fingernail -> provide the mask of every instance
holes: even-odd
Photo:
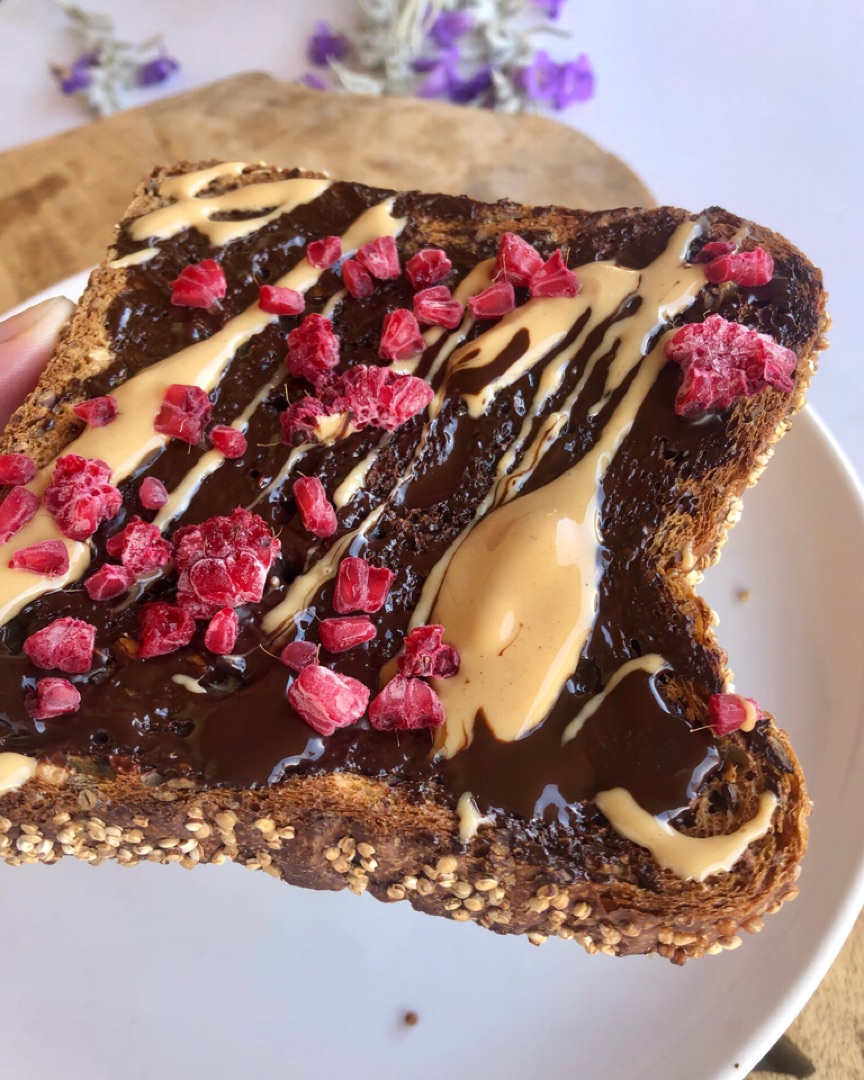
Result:
[[[66,321],[74,308],[73,303],[64,297],[52,297],[0,323],[0,343],[4,343],[25,334],[35,333],[44,333],[48,328],[55,332]]]

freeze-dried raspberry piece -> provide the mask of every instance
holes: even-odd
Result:
[[[744,698],[736,694],[713,694],[709,701],[709,725],[718,737],[728,735],[740,729],[750,732],[763,715],[756,701],[750,698]]]
[[[364,299],[372,295],[375,285],[372,277],[360,263],[352,258],[342,263],[342,274],[343,282],[350,295],[357,299]]]
[[[737,245],[733,242],[710,241],[704,245],[700,251],[690,258],[690,262],[694,264],[706,263],[720,256],[733,253],[736,249]]]
[[[197,525],[189,525],[178,530],[174,538],[174,563],[179,575],[178,582],[177,603],[196,618],[210,619],[223,607],[237,607],[245,603],[256,603],[261,600],[270,568],[280,549],[280,543],[262,517],[238,507],[231,516],[213,517]]]
[[[52,476],[52,480],[43,497],[44,506],[52,514],[59,529],[68,538],[78,541],[86,541],[96,530],[102,521],[115,517],[122,505],[122,498],[119,491],[109,483],[111,476],[110,466],[98,459],[87,459],[75,454],[58,457]]]
[[[171,545],[161,534],[157,526],[144,521],[135,515],[124,529],[106,541],[106,550],[112,556],[120,559],[121,563],[135,575],[147,573],[165,566],[171,559]]]
[[[442,679],[452,677],[458,672],[460,664],[460,654],[456,648],[443,643],[444,626],[436,624],[415,627],[404,639],[404,651],[398,658],[399,671],[402,675]]]
[[[527,287],[530,283],[533,276],[542,268],[544,261],[541,255],[534,247],[519,236],[511,232],[505,232],[501,238],[496,258],[495,280],[508,282],[512,285]]]
[[[22,529],[35,515],[39,506],[39,500],[35,494],[25,487],[13,487],[0,505],[0,543],[4,543]]]
[[[337,653],[349,650],[362,643],[370,640],[376,636],[377,630],[367,616],[348,616],[340,618],[328,618],[321,621],[319,627],[321,642],[325,649],[332,653]]]
[[[242,457],[247,448],[247,441],[244,433],[233,427],[225,425],[216,425],[209,431],[209,438],[212,446],[230,460]]]
[[[228,655],[233,651],[238,634],[239,626],[239,620],[235,611],[231,608],[221,608],[212,618],[205,631],[204,640],[205,647],[211,652],[217,655]]]
[[[502,280],[494,283],[477,295],[468,298],[468,305],[475,319],[491,319],[498,318],[514,310],[515,306],[515,296],[513,286],[509,281]]]
[[[337,518],[334,508],[328,499],[324,488],[318,477],[299,477],[294,483],[292,490],[295,498],[303,527],[319,538],[325,538],[333,535],[337,528]]]
[[[80,705],[80,693],[74,685],[66,679],[54,677],[46,677],[36,681],[34,690],[25,696],[25,707],[28,713],[33,719],[43,721],[77,711]]]
[[[199,441],[203,427],[210,421],[212,407],[209,397],[205,391],[196,385],[172,384],[166,390],[160,410],[154,422],[154,428],[159,433],[193,445]]]
[[[55,620],[23,641],[23,651],[36,666],[45,669],[55,668],[68,674],[83,674],[91,668],[96,631],[96,627],[82,620],[66,616]]]
[[[35,462],[29,455],[21,453],[0,454],[0,485],[22,485],[27,483],[35,477],[36,469]]]
[[[363,246],[357,251],[355,258],[368,272],[372,277],[381,280],[397,279],[400,275],[401,269],[395,239],[391,236],[383,236]]]
[[[713,314],[703,322],[684,325],[664,344],[665,355],[680,364],[683,370],[683,378],[676,397],[675,412],[682,416],[695,416],[710,410],[727,408],[739,398],[751,396],[770,385],[789,393],[794,387],[792,375],[797,365],[797,356],[792,350],[781,346],[768,336]]]
[[[311,664],[317,664],[319,655],[319,646],[309,641],[301,640],[295,640],[285,645],[280,654],[280,661],[295,672],[299,672]]]
[[[395,577],[395,573],[384,567],[375,567],[361,557],[349,556],[341,560],[338,568],[333,600],[333,608],[337,613],[342,614],[361,611],[367,613],[377,612],[383,606]]]
[[[163,602],[152,602],[143,605],[140,612],[140,629],[138,643],[138,657],[143,659],[172,653],[190,642],[195,631],[195,621],[189,612],[178,606]]]
[[[109,564],[105,564],[84,582],[84,586],[91,600],[98,601],[114,599],[126,593],[134,580],[135,576],[131,570],[126,567]]]
[[[259,291],[259,308],[266,313],[270,314],[292,316],[302,313],[305,308],[305,298],[299,291],[286,287],[262,285]]]
[[[368,426],[379,427],[392,431],[425,408],[434,395],[431,386],[424,380],[414,376],[400,374],[389,368],[354,365],[336,379],[323,395],[328,413],[339,412],[350,413],[355,427],[361,429]]]
[[[529,286],[532,297],[575,297],[580,289],[580,283],[575,273],[567,268],[559,248],[553,254],[532,277]]]
[[[425,325],[439,325],[448,329],[453,329],[458,326],[461,321],[464,309],[458,301],[454,300],[450,291],[446,286],[435,286],[416,292],[413,303],[414,315],[419,323]]]
[[[333,369],[338,365],[340,349],[339,339],[332,330],[332,325],[329,319],[322,315],[314,313],[307,316],[300,325],[288,335],[288,350],[286,361],[289,371],[293,376],[306,379],[317,388],[329,380]]]
[[[69,560],[67,548],[60,540],[46,540],[21,549],[14,553],[9,563],[10,568],[23,570],[49,577],[61,576],[69,570]]]
[[[168,493],[164,484],[155,477],[146,477],[139,485],[138,496],[143,508],[150,510],[158,510],[168,502]]]
[[[436,728],[445,722],[445,713],[436,692],[424,680],[397,675],[378,694],[369,707],[369,720],[373,727],[380,731],[409,730],[424,728]]]
[[[342,252],[341,237],[332,235],[308,243],[306,249],[306,257],[308,262],[316,268],[327,269],[337,262],[341,256]]]
[[[171,304],[206,309],[226,295],[227,284],[224,272],[219,263],[212,259],[206,259],[199,263],[186,266],[172,284]]]
[[[771,281],[774,270],[774,258],[762,248],[756,248],[750,251],[719,255],[703,265],[706,280],[714,284],[729,282],[745,287],[761,286]]]
[[[382,334],[379,345],[379,357],[393,361],[403,360],[422,353],[425,348],[425,342],[414,314],[406,309],[400,308],[388,313],[384,319]]]
[[[74,415],[93,427],[102,427],[108,425],[116,418],[118,410],[116,399],[110,395],[106,395],[78,403],[73,408]]]
[[[332,735],[335,730],[352,724],[362,716],[366,709],[369,698],[369,689],[358,680],[335,672],[317,664],[310,664],[302,669],[287,691],[287,702],[307,724],[323,736]]]
[[[281,440],[287,445],[292,445],[299,433],[305,441],[315,437],[316,427],[316,422],[327,415],[327,410],[321,402],[317,399],[307,396],[289,405],[280,417]]]
[[[415,290],[434,285],[445,279],[452,272],[452,263],[443,250],[438,248],[423,248],[407,262],[405,269],[406,276]]]

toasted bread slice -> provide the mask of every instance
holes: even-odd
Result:
[[[709,726],[709,701],[730,688],[726,660],[694,584],[716,557],[740,505],[802,401],[828,326],[820,273],[782,237],[715,207],[697,215],[670,208],[585,212],[380,190],[260,165],[204,162],[157,169],[138,191],[37,389],[8,425],[0,450],[31,455],[41,469],[29,486],[45,502],[0,553],[3,678],[0,687],[0,840],[7,862],[52,862],[66,853],[91,861],[238,862],[305,887],[359,891],[540,943],[553,934],[610,954],[658,953],[676,962],[733,947],[792,895],[806,840],[807,791],[792,749],[768,712],[751,708],[742,727],[720,737]],[[715,315],[766,335],[795,354],[787,381],[683,417],[675,410],[682,370],[663,351],[675,330]],[[54,463],[63,452],[106,461],[122,497],[91,537],[72,541]],[[211,396],[213,422],[245,431],[246,447],[236,459],[212,449],[206,434],[169,438],[153,428],[168,386],[197,385]],[[775,269],[766,285],[711,284],[699,260],[711,241],[769,253]],[[95,627],[95,650],[82,671],[25,643],[63,617]],[[422,350],[410,318],[416,287],[445,284],[460,303],[484,293],[450,328],[426,325]],[[155,523],[173,545],[174,563],[142,562],[116,538],[136,515]],[[225,295],[172,304],[172,284],[185,268],[211,258],[223,268]],[[7,567],[13,553],[46,540],[65,544],[70,564],[52,577]],[[286,368],[286,337],[312,312],[332,318],[339,358],[315,335],[306,353],[294,337]],[[81,583],[123,560],[136,580],[118,598],[95,600]],[[238,506],[261,519],[251,586],[241,585]],[[264,283],[304,293],[304,314],[270,315],[258,306]],[[197,620],[172,643],[146,620],[154,602]],[[119,413],[106,427],[84,426],[72,407],[111,394]],[[340,576],[369,566],[387,569],[383,605]],[[210,620],[218,608],[237,608],[239,635],[220,655]],[[301,640],[320,647],[304,676],[278,659],[283,646]],[[317,477],[335,512],[304,505],[297,478]],[[139,489],[146,477],[165,485],[167,506],[146,510]],[[411,627],[442,625],[444,646],[418,648]],[[72,699],[53,717],[49,678],[73,684]],[[329,261],[306,243],[338,235],[343,257]],[[551,262],[538,279],[536,257],[502,235],[513,232]],[[367,370],[395,369],[383,391]]]

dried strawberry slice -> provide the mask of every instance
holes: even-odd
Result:
[[[42,629],[32,634],[24,641],[23,650],[35,666],[45,669],[55,668],[68,674],[83,674],[91,668],[95,641],[96,627],[83,620],[67,617],[63,617],[54,620]]]
[[[39,500],[36,495],[27,488],[21,486],[12,488],[0,506],[0,543],[4,543],[19,532],[35,515],[39,506]]]
[[[762,248],[756,248],[750,251],[719,255],[703,265],[707,281],[714,284],[729,282],[745,287],[761,286],[770,282],[774,271],[774,258]]]
[[[315,313],[307,316],[300,325],[288,335],[288,350],[286,361],[290,373],[296,377],[307,379],[314,387],[319,387],[330,379],[332,371],[339,363],[340,346],[338,337],[333,333],[331,321],[323,315]]]
[[[372,295],[375,289],[375,285],[373,279],[366,269],[356,260],[350,259],[342,263],[342,277],[346,288],[350,295],[356,299],[364,299]]]
[[[395,239],[391,236],[383,236],[363,246],[357,251],[355,258],[370,275],[378,280],[388,280],[397,278],[402,274]]]
[[[717,257],[730,254],[735,252],[737,245],[733,242],[709,241],[702,247],[700,251],[690,258],[690,262],[696,264],[709,262]]]
[[[126,527],[106,541],[106,550],[112,556],[120,559],[121,563],[135,575],[148,573],[164,566],[171,560],[171,546],[167,540],[163,538],[157,526],[146,522],[135,515]]]
[[[196,385],[173,384],[167,387],[160,410],[154,422],[154,429],[161,434],[180,440],[194,446],[200,439],[203,427],[209,422],[212,410],[211,402],[205,391]]]
[[[299,291],[286,287],[263,285],[259,291],[259,308],[266,313],[278,315],[294,316],[303,312],[305,308],[305,298]]]
[[[310,641],[296,640],[285,645],[280,654],[281,662],[298,673],[311,664],[317,664],[319,656],[319,646]]]
[[[21,453],[0,454],[0,485],[22,485],[30,482],[36,474],[36,465],[34,461],[29,455]]]
[[[25,695],[25,707],[29,715],[35,720],[44,721],[66,714],[76,712],[80,705],[81,698],[80,693],[74,685],[66,679],[54,677],[46,677],[36,681],[33,691]]]
[[[48,540],[20,549],[14,553],[8,565],[14,569],[20,569],[48,577],[61,576],[69,571],[69,562],[68,551],[62,541],[54,540]]]
[[[239,628],[239,620],[235,611],[231,608],[226,607],[219,610],[211,619],[205,631],[204,640],[205,647],[211,652],[217,655],[229,655],[235,647]]]
[[[725,736],[740,729],[755,717],[757,721],[762,718],[762,713],[756,701],[750,698],[743,698],[736,694],[713,694],[709,701],[709,725],[718,737]],[[747,709],[748,702],[752,709]]]
[[[131,570],[125,567],[111,564],[105,564],[84,582],[84,587],[92,601],[101,601],[113,599],[126,593],[134,580],[135,576]]]
[[[325,538],[333,535],[337,528],[337,518],[334,508],[328,499],[320,479],[313,477],[299,477],[294,483],[292,490],[295,498],[303,527],[319,538]]]
[[[414,314],[406,309],[400,308],[388,313],[384,319],[382,334],[379,345],[379,357],[393,361],[403,360],[421,354],[425,348],[425,342]]]
[[[338,673],[317,664],[310,664],[302,669],[287,691],[287,702],[307,724],[324,737],[332,735],[335,730],[352,724],[362,716],[366,709],[369,698],[369,689],[358,680]]]
[[[118,410],[116,399],[110,395],[106,395],[78,403],[73,408],[74,414],[92,427],[102,427],[108,425],[116,418]]]
[[[515,296],[513,286],[509,281],[502,280],[494,283],[480,293],[468,298],[468,305],[475,319],[482,320],[498,318],[514,310],[515,306]]]
[[[155,477],[146,477],[139,485],[138,496],[143,508],[150,510],[158,510],[168,502],[168,493],[164,484]]]
[[[350,413],[355,427],[361,429],[368,426],[379,427],[392,431],[425,408],[434,396],[431,386],[424,380],[414,376],[400,374],[389,368],[354,365],[335,380],[325,393],[325,405],[329,413],[339,412]]]
[[[515,233],[505,232],[501,238],[496,258],[495,280],[508,282],[512,285],[528,287],[533,276],[542,268],[544,261],[538,250]]]
[[[337,262],[342,254],[341,237],[332,235],[308,243],[306,249],[306,257],[309,264],[317,268],[324,269],[329,268]]]
[[[307,396],[289,405],[280,417],[281,440],[287,445],[292,445],[299,434],[305,441],[314,438],[316,430],[316,422],[327,415],[327,408],[317,399]]]
[[[174,561],[178,574],[177,603],[196,618],[210,619],[223,607],[236,607],[246,603],[256,603],[261,600],[270,568],[280,549],[280,543],[262,517],[238,507],[230,516],[210,518],[198,525],[183,526],[174,536]]]
[[[435,286],[418,291],[415,295],[413,305],[414,315],[419,323],[425,325],[439,325],[448,329],[453,329],[458,326],[461,321],[464,309],[458,301],[454,300],[450,291],[446,286]]]
[[[792,350],[781,346],[768,336],[712,314],[704,322],[684,325],[665,344],[665,355],[680,364],[683,370],[683,378],[676,397],[675,412],[682,416],[696,416],[710,410],[729,408],[738,398],[751,396],[771,385],[784,392],[790,392],[794,385],[792,376],[799,360]]]
[[[568,269],[559,248],[532,277],[530,283],[530,290],[532,297],[575,297],[580,290],[580,283],[575,273]]]
[[[341,560],[338,568],[333,600],[333,608],[340,615],[359,611],[367,613],[377,612],[384,604],[395,577],[394,573],[387,568],[373,566],[364,558],[350,556]]]
[[[236,459],[242,457],[247,449],[247,441],[245,435],[239,430],[233,427],[225,425],[216,425],[209,431],[209,438],[213,447],[229,459]]]
[[[111,470],[105,462],[98,459],[87,459],[75,454],[60,456],[56,461],[51,483],[44,493],[43,502],[46,509],[52,514],[59,529],[68,538],[78,541],[86,541],[96,530],[102,521],[115,517],[122,507],[122,498],[118,489],[110,484]]]
[[[376,628],[366,616],[348,616],[340,618],[328,618],[321,621],[319,627],[321,642],[325,649],[332,653],[344,652],[374,638],[377,632]]]
[[[398,658],[399,671],[402,675],[442,679],[452,677],[458,672],[460,664],[460,654],[456,648],[443,643],[444,626],[436,624],[415,627],[404,639],[404,651]]]
[[[452,263],[443,250],[438,248],[423,248],[406,263],[405,273],[412,287],[416,290],[437,284],[446,278],[452,272]]]
[[[424,680],[397,675],[378,694],[369,707],[369,719],[372,726],[380,731],[409,730],[440,727],[446,719],[443,707],[435,691]]]
[[[186,266],[172,284],[171,303],[175,305],[207,309],[226,295],[227,284],[224,272],[219,263],[212,259],[206,259],[199,263]]]
[[[195,632],[195,622],[191,614],[178,606],[163,602],[152,602],[143,605],[140,612],[140,628],[138,644],[138,656],[143,659],[169,654],[176,651],[190,642]]]

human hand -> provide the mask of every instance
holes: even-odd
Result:
[[[0,431],[4,427],[12,413],[21,405],[25,398],[35,387],[41,374],[54,351],[61,329],[73,312],[75,305],[65,297],[53,297],[0,323]]]

